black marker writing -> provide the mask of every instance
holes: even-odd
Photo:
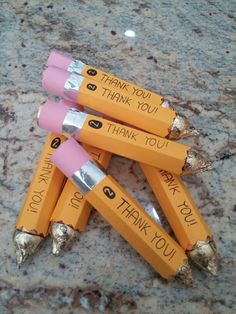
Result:
[[[133,224],[134,225],[138,227],[138,229],[146,235],[147,235],[148,229],[149,228],[151,227],[148,223],[144,218],[140,216],[140,211],[133,207],[132,206],[128,201],[121,197],[122,201],[117,208],[118,209],[122,209],[122,210],[121,214],[123,215],[130,220]]]
[[[180,193],[180,188],[174,177],[174,175],[164,170],[161,170],[159,171],[162,177],[164,178],[164,182],[168,184],[167,185],[169,189],[169,191],[171,191],[174,197],[175,193]]]
[[[133,86],[133,95],[136,95],[138,97],[142,97],[144,99],[150,98],[151,97],[151,93],[143,90],[139,88],[137,88]]]
[[[153,106],[147,103],[138,101],[138,106],[137,108],[142,111],[145,112],[149,113],[147,114],[151,114],[155,115],[155,114],[158,110],[159,109],[158,106]]]
[[[171,250],[170,245],[171,244],[166,242],[168,241],[160,235],[155,232],[155,235],[151,241],[151,243],[155,243],[155,245],[156,249],[161,250],[162,250],[163,255],[167,257],[169,256],[169,261],[173,258],[176,253],[176,251],[173,247]]]
[[[129,102],[133,100],[127,96],[123,95],[118,92],[111,90],[107,88],[102,87],[103,91],[103,92],[102,96],[106,98],[116,102],[117,103],[122,103],[129,106],[131,105]]]
[[[32,194],[31,200],[27,209],[27,211],[34,212],[32,213],[37,213],[39,209],[40,204],[42,201],[44,194],[45,190],[40,190],[42,191],[33,191],[33,196]]]
[[[106,84],[109,85],[113,86],[122,90],[124,90],[128,91],[129,84],[125,82],[120,81],[119,79],[113,78],[106,74],[103,74],[101,81]]]
[[[118,125],[112,123],[108,123],[108,133],[122,136],[123,137],[127,138],[133,141],[136,141],[139,133],[136,133],[132,130],[122,126],[118,126]]]
[[[149,136],[146,136],[145,139],[146,139],[145,141],[145,145],[148,146],[154,147],[158,149],[162,149],[167,147],[169,143],[169,142],[166,141],[161,139]]]
[[[38,178],[38,182],[39,184],[43,183],[47,185],[50,178],[51,171],[54,166],[49,157],[46,157],[43,161],[43,166],[42,166],[40,174]],[[49,156],[52,154],[48,154]]]
[[[180,210],[180,212],[184,217],[184,221],[189,224],[186,226],[189,226],[197,224],[197,220],[193,217],[192,209],[190,207],[186,202],[185,200],[183,203],[177,206]]]
[[[82,194],[78,191],[77,191],[72,195],[74,196],[70,199],[69,206],[70,206],[76,209],[79,209],[79,205],[82,201],[84,198]]]

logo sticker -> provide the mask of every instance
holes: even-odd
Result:
[[[114,199],[116,195],[114,191],[108,186],[105,186],[103,189],[104,194],[110,199]]]
[[[92,91],[94,91],[98,88],[97,87],[95,84],[89,83],[88,85],[87,83],[87,88]]]
[[[55,149],[58,148],[61,143],[61,139],[58,137],[57,137],[53,139],[51,143],[51,148]]]
[[[95,129],[100,129],[103,125],[104,124],[100,121],[96,120],[89,120],[88,125],[89,123],[89,126]]]
[[[96,76],[97,75],[97,71],[94,69],[89,69],[88,71],[87,69],[87,74],[91,76]]]

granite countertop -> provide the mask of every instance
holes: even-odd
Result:
[[[235,155],[236,148],[235,135],[235,98],[236,92],[235,77],[235,1],[136,1],[99,0],[93,1],[44,1],[40,0],[24,1],[10,1],[1,1],[0,22],[0,64],[1,68],[0,109],[1,180],[0,193],[1,206],[0,217],[1,238],[0,245],[0,313],[80,313],[105,311],[110,313],[235,313],[236,274],[235,251],[236,242]],[[147,263],[94,211],[86,231],[69,251],[58,257],[51,256],[50,239],[46,240],[40,251],[19,270],[16,265],[12,236],[14,225],[47,133],[36,126],[36,115],[39,105],[49,97],[42,91],[41,84],[42,71],[49,53],[54,48],[79,57],[85,62],[112,73],[166,96],[180,113],[184,113],[195,125],[201,133],[201,137],[182,141],[196,147],[214,162],[215,169],[210,172],[188,177],[185,180],[196,202],[213,232],[219,253],[219,268],[217,277],[213,278],[194,268],[193,273],[197,288],[187,288],[175,282],[168,283],[159,277]],[[109,171],[144,207],[158,206],[138,166],[135,162],[114,155]],[[135,31],[135,37],[128,37],[124,34],[128,30]]]

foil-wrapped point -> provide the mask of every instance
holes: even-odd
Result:
[[[168,139],[172,139],[177,140],[183,138],[194,136],[199,136],[199,133],[195,128],[188,120],[187,118],[179,114],[177,114],[170,128],[168,136],[167,135]]]
[[[192,286],[193,287],[195,286],[194,283],[193,279],[192,274],[191,268],[187,259],[186,259],[181,267],[178,269],[174,278],[178,281],[188,286]]]
[[[78,236],[79,232],[75,230],[71,227],[65,224],[61,223],[53,222],[51,228],[50,232],[52,239],[52,253],[55,255],[59,255],[62,250],[68,249]]]
[[[215,242],[211,239],[207,239],[206,241],[198,241],[192,250],[188,252],[188,255],[195,264],[204,270],[210,273],[215,276],[216,276],[217,272],[217,263],[216,256],[217,254]]]
[[[166,108],[173,109],[174,110],[173,106],[172,106],[168,100],[163,100],[162,104],[161,102],[161,107]]]
[[[16,256],[16,261],[18,266],[20,266],[31,256],[37,251],[40,245],[44,238],[40,236],[24,232],[25,231],[16,230],[14,233],[13,237],[13,241],[15,246]]]
[[[203,156],[196,151],[192,149],[190,149],[187,154],[187,159],[186,157],[185,163],[182,170],[183,170],[183,175],[185,175],[197,173],[206,171],[211,170],[213,169],[212,164],[211,162],[205,160]]]

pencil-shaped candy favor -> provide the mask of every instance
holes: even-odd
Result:
[[[123,189],[112,177],[107,175],[92,161],[90,156],[74,139],[70,139],[60,146],[51,158],[55,164],[80,190],[86,199],[113,227],[116,231],[122,235],[137,252],[141,254],[148,263],[164,278],[170,278],[175,277],[180,279],[187,284],[192,282],[191,273],[187,258],[182,248],[156,223],[152,219]]]
[[[159,202],[170,225],[175,234],[176,237],[182,248],[186,251],[188,255],[198,266],[214,275],[216,274],[217,265],[216,264],[216,249],[212,234],[203,217],[194,202],[184,183],[179,176],[170,173],[166,171],[162,170],[140,163],[141,168],[156,197]]]
[[[143,131],[139,130],[92,115],[80,111],[48,100],[39,110],[38,119],[39,126],[51,132],[73,136],[79,141],[119,155],[145,163],[178,174],[189,174],[209,169],[210,164],[204,160],[202,156],[188,146],[159,137]]]
[[[65,98],[114,118],[144,130],[160,136],[172,139],[176,139],[195,134],[195,129],[187,120],[179,115],[172,109],[161,106],[160,105],[162,101],[158,103],[147,100],[141,100],[137,95],[131,95],[125,91],[121,92],[116,90],[113,90],[100,82],[92,80],[91,78],[86,78],[78,74],[65,71],[55,67],[48,67],[43,74],[43,88],[48,92],[60,97]]]
[[[63,250],[70,246],[71,243],[77,238],[79,233],[85,230],[90,214],[92,208],[91,204],[87,202],[83,195],[77,187],[69,180],[67,180],[51,217],[51,225],[50,232],[52,239],[52,250],[53,254],[57,255]],[[102,166],[102,168],[107,169],[109,165],[111,159],[112,153],[84,144],[83,146],[86,151],[90,154],[92,158]]]
[[[59,135],[51,134],[47,139],[40,157],[39,161],[22,207],[16,223],[16,229],[13,238],[16,251],[16,255],[17,263],[19,266],[24,263],[26,259],[35,253],[43,239],[47,236],[50,222],[50,217],[55,206],[63,185],[65,178],[63,174],[52,162],[50,158],[54,152],[65,139],[63,136]]]

